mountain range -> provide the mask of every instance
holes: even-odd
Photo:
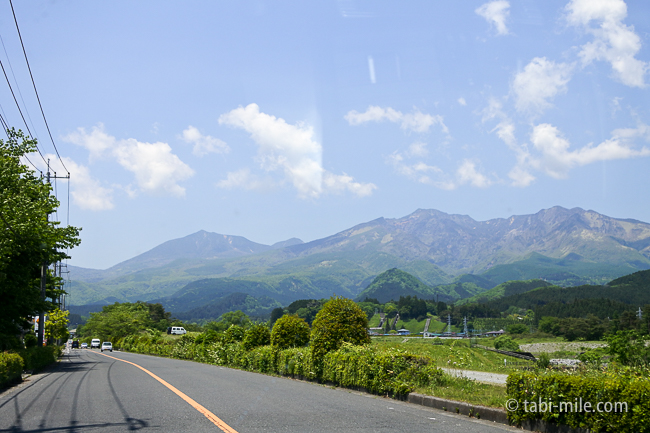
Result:
[[[464,215],[451,215],[435,210],[418,210],[407,216],[393,219],[381,218],[358,225],[325,238],[305,243],[295,238],[272,245],[262,245],[244,238],[201,231],[179,239],[170,240],[142,254],[105,270],[86,269],[70,266],[71,283],[66,287],[74,305],[111,303],[117,301],[159,301],[175,312],[189,311],[192,304],[205,307],[235,293],[248,294],[249,298],[238,295],[233,298],[252,303],[250,297],[260,297],[259,311],[280,303],[284,305],[296,299],[318,299],[335,294],[354,298],[367,288],[375,277],[388,269],[397,268],[412,274],[443,297],[455,299],[476,295],[509,280],[543,279],[559,285],[603,284],[615,278],[650,268],[650,224],[630,219],[616,219],[589,210],[554,207],[529,215],[514,216],[480,222]],[[198,284],[201,288],[200,304],[187,301],[196,290]]]

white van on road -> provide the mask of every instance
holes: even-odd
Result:
[[[95,348],[100,349],[101,344],[101,340],[99,339],[92,339],[91,342],[90,347],[91,349]]]
[[[167,329],[167,333],[169,334],[176,335],[180,335],[185,334],[188,332],[182,327],[168,327]]]

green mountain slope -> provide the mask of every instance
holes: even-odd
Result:
[[[462,299],[455,303],[457,305],[461,305],[469,303],[482,303],[513,295],[530,291],[542,287],[547,287],[553,285],[545,281],[535,279],[537,280],[517,281],[511,281],[505,282],[491,289],[474,296]]]
[[[608,300],[636,307],[650,304],[650,270],[640,272],[615,280],[604,286],[586,285],[566,288],[554,286],[542,287],[522,293],[504,297],[487,302],[486,305],[499,311],[504,311],[510,306],[528,309],[533,309],[550,303],[569,304],[578,300]]]
[[[409,273],[394,268],[386,271],[377,276],[368,287],[357,296],[358,301],[367,298],[372,298],[377,299],[381,304],[392,300],[398,300],[400,296],[416,296],[419,298],[430,299],[432,296],[432,288],[421,281]]]

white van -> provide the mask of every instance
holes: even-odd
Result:
[[[169,334],[176,335],[180,335],[185,334],[188,332],[182,327],[168,327],[167,333]]]
[[[91,342],[90,347],[91,349],[96,348],[98,348],[99,349],[101,345],[101,340],[99,339],[92,339]]]

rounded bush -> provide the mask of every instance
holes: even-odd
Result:
[[[257,347],[269,345],[271,340],[271,335],[268,327],[264,324],[255,324],[245,332],[243,340],[243,345],[245,350],[250,350]]]
[[[502,336],[496,338],[494,343],[494,347],[499,350],[512,351],[519,351],[519,346],[511,337],[507,336],[502,335]]]
[[[339,349],[344,341],[356,345],[362,345],[370,343],[370,337],[368,333],[368,321],[367,316],[364,312],[356,303],[349,299],[341,297],[332,297],[317,314],[312,326],[310,345],[313,359],[318,360],[323,358],[326,353]]]
[[[224,343],[228,343],[239,342],[243,340],[245,331],[243,327],[238,325],[233,324],[225,331],[223,339]]]
[[[280,349],[285,349],[297,347],[303,347],[309,343],[310,335],[310,328],[306,321],[296,315],[285,315],[276,320],[271,333],[271,345]]]

